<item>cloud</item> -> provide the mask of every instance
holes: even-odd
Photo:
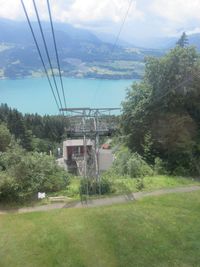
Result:
[[[98,1],[90,0],[75,0],[74,2],[66,12],[66,18],[70,20],[71,21],[81,21],[82,23],[90,21],[111,21],[116,23],[121,22],[122,19],[127,11],[130,1],[131,0],[103,0],[96,2]],[[129,15],[129,19],[141,19],[143,16],[142,12],[138,11],[136,6],[136,2],[134,0]]]
[[[180,23],[185,23],[189,20],[199,19],[200,5],[200,1],[198,0],[153,0],[151,6],[151,11],[158,16],[159,16],[166,19],[171,22]]]
[[[196,28],[191,29],[190,28],[187,32],[188,35],[200,33],[200,27],[194,27]]]
[[[19,15],[21,6],[20,5],[20,1],[3,0],[0,0],[0,17],[3,18],[12,19],[16,19],[18,16]]]
[[[0,18],[2,18],[14,20],[21,20],[25,18],[22,6],[20,0],[0,0]],[[33,18],[35,18],[33,5],[31,0],[24,0],[25,5],[28,11],[30,17]],[[44,9],[44,1],[41,1],[39,6],[39,10],[42,11],[42,18],[48,14],[46,13],[45,15],[43,11]]]
[[[178,34],[182,31],[197,32],[200,25],[200,20],[199,16],[200,8],[200,0],[133,0],[132,5],[125,25],[121,34],[121,37],[126,39],[127,41],[139,38],[148,38],[166,36],[174,36]],[[99,31],[115,34],[119,31],[120,25],[127,11],[130,1],[131,0],[49,0],[51,4],[53,17],[57,21],[70,23],[76,26]],[[25,20],[25,19],[20,0],[0,0],[0,17],[16,20]],[[46,0],[35,0],[37,4],[41,17],[44,21],[48,19]],[[36,20],[33,7],[32,0],[24,0],[26,6],[29,14],[32,20]]]
[[[125,14],[129,5],[130,0],[101,0],[97,1],[91,0],[50,0],[52,11],[54,18],[58,21],[76,23],[85,23],[99,21],[109,21],[117,23],[121,21]],[[11,19],[20,19],[24,18],[23,12],[20,0],[0,0],[0,17]],[[36,0],[42,19],[46,20],[48,17],[46,2],[46,0]],[[129,19],[142,19],[143,15],[141,11],[137,10],[136,1],[133,1],[132,7],[129,14]],[[31,0],[24,0],[24,2],[31,18],[35,19],[33,6]]]

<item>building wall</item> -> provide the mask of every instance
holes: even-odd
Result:
[[[99,152],[98,161],[99,159],[99,170],[101,171],[105,171],[109,169],[112,165],[114,159],[113,157],[112,150],[108,149],[104,150],[106,149],[100,149]]]

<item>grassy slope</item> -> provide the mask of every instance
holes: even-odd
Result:
[[[101,208],[69,210],[61,210],[45,213],[37,213],[18,215],[12,215],[0,216],[0,267],[24,266],[28,267],[32,266],[49,267],[63,266],[84,267],[101,267],[158,266],[200,266],[200,228],[199,224],[200,218],[200,192],[195,193],[175,194],[166,196],[149,198],[131,204],[119,205]]]
[[[144,187],[143,191],[151,191],[159,189],[179,187],[193,185],[199,185],[200,181],[199,180],[195,180],[191,178],[180,177],[163,175],[156,175],[158,176],[154,176],[146,177],[143,179]],[[129,178],[128,177],[124,179],[116,178],[112,180],[113,184],[113,187],[118,194],[122,193],[125,191],[136,192],[137,190],[137,179]]]
[[[163,175],[157,175],[155,176],[149,177],[145,177],[143,181],[144,181],[144,187],[143,191],[151,191],[159,189],[167,188],[171,188],[184,186],[195,185],[200,185],[200,180],[195,180],[191,178],[179,177]],[[136,192],[137,190],[137,180],[133,178],[127,177],[114,177],[107,175],[107,177],[111,182],[114,193],[118,195],[119,194],[123,194],[129,192]],[[74,199],[79,199],[79,191],[80,179],[78,178],[74,178],[71,182],[67,189],[57,193],[56,193],[52,195],[67,195],[65,196],[76,198]]]

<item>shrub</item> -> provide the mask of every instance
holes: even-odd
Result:
[[[182,166],[177,166],[175,170],[173,171],[173,175],[178,176],[182,176],[189,177],[190,175],[190,171],[186,168]]]
[[[162,175],[167,174],[167,173],[164,162],[161,160],[163,159],[161,159],[157,157],[158,158],[155,158],[154,166],[154,170],[155,174],[159,174]]]
[[[88,195],[95,195],[101,193],[102,195],[111,193],[112,192],[111,183],[109,180],[103,177],[102,179],[101,177],[100,183],[95,180],[91,179],[93,180],[89,179],[87,180],[83,178],[80,183],[80,195],[84,195],[88,193]]]
[[[128,174],[128,168],[127,163],[131,156],[131,152],[126,148],[121,149],[117,154],[116,152],[115,159],[113,165],[114,170],[115,170],[118,175],[124,175]]]
[[[143,178],[137,178],[136,181],[136,187],[137,191],[142,191],[144,188],[145,187]]]
[[[14,178],[9,177],[5,172],[0,172],[0,202],[10,202],[17,201],[19,197],[18,194],[19,190],[19,186]]]
[[[69,183],[69,175],[61,168],[56,163],[54,158],[45,154],[34,152],[33,153],[27,152],[18,146],[15,147],[2,154],[0,157],[0,164],[4,170],[4,172],[0,172],[1,176],[4,174],[1,180],[0,189],[1,195],[1,199],[8,199],[4,193],[10,187],[9,195],[12,195],[12,200],[18,201],[19,200],[30,200],[36,196],[38,191],[47,192],[55,192],[65,188]]]
[[[11,141],[11,135],[7,127],[5,126],[7,125],[1,124],[0,125],[0,152],[2,152],[6,151],[6,150],[9,145]]]
[[[135,153],[134,152],[129,160],[128,159],[127,165],[128,173],[132,178],[143,177],[147,175],[152,175],[153,173],[152,169],[142,158],[139,154]]]
[[[124,148],[116,154],[116,158],[113,164],[113,166],[112,168],[117,175],[119,175],[123,176],[127,175],[133,178],[142,177],[143,177],[147,175],[151,175],[153,174],[153,170],[152,169],[143,159],[140,155],[136,153],[132,153],[127,149]]]

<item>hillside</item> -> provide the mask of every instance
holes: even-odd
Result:
[[[74,27],[67,24],[56,23],[55,27],[59,53],[62,68],[64,76],[73,77],[106,78],[118,79],[119,78],[139,78],[142,76],[144,67],[144,59],[146,56],[153,55],[159,56],[163,54],[163,50],[143,49],[127,46],[127,48],[123,46],[116,46],[113,52],[113,44],[101,40],[94,34],[89,31]],[[14,78],[30,76],[39,76],[43,75],[43,71],[41,63],[30,32],[26,23],[22,22],[13,22],[9,20],[1,19],[0,22],[0,77],[5,78]],[[48,43],[54,66],[56,66],[55,55],[53,48],[52,38],[49,23],[43,23],[46,39]],[[40,46],[43,47],[37,24],[34,21],[33,25],[37,35]]]
[[[144,44],[144,47],[150,47],[153,49],[161,49],[168,50],[172,48],[176,45],[178,38],[179,37],[166,37],[164,38],[154,38],[148,41]],[[188,38],[188,44],[194,46],[199,50],[200,50],[200,33],[195,33],[197,34],[193,34],[187,35]],[[187,34],[187,32],[185,33]]]
[[[200,235],[198,222],[200,218],[199,208],[200,202],[200,197],[198,192],[194,193],[176,194],[165,196],[147,198],[143,200],[128,204],[97,208],[73,209],[65,209],[54,211],[15,215],[0,215],[0,266],[5,267],[37,266],[46,267],[64,266],[73,267],[107,267],[131,267],[136,266],[141,267],[152,266],[150,267],[164,266],[168,267],[175,266],[199,266],[200,258]]]

